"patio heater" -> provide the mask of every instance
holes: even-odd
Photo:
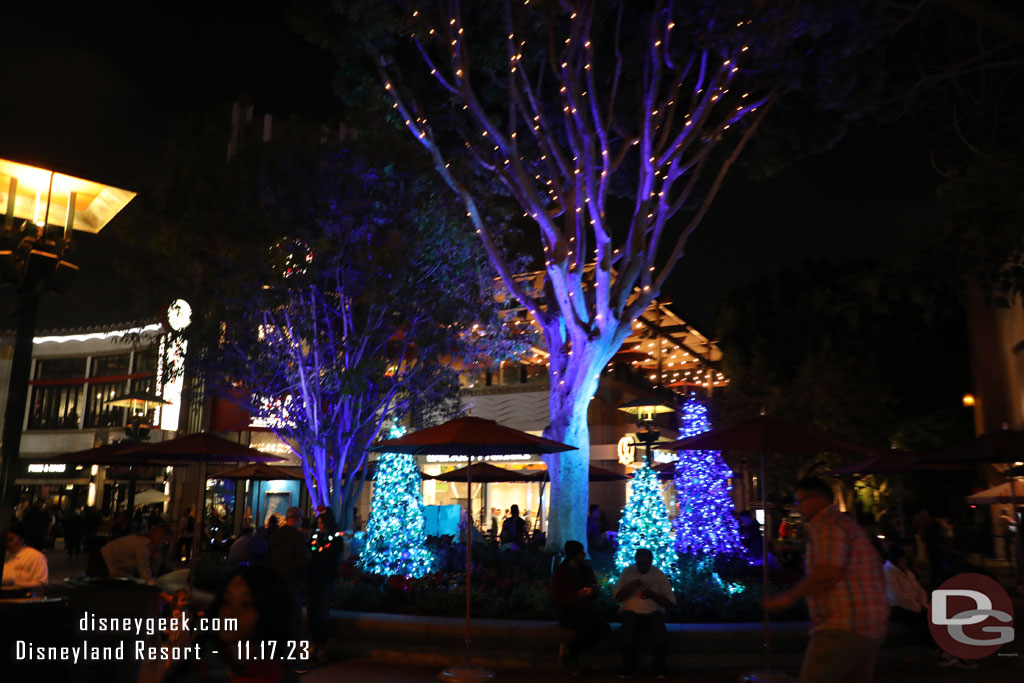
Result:
[[[652,466],[652,445],[657,442],[661,434],[653,428],[655,414],[659,414],[675,412],[674,408],[665,405],[651,397],[645,397],[617,406],[619,410],[636,416],[637,424],[642,430],[637,433],[637,438],[644,446],[644,453],[643,460],[646,466]]]
[[[3,213],[3,227],[0,231],[0,286],[13,287],[15,295],[16,337],[12,359],[0,452],[0,531],[5,538],[17,496],[16,484],[21,436],[25,416],[35,327],[39,301],[44,292],[63,294],[69,290],[79,268],[64,258],[69,248],[74,230],[96,234],[136,196],[133,192],[11,161],[0,159],[0,209]],[[0,567],[5,559],[6,545],[0,543]]]

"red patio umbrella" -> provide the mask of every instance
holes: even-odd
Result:
[[[742,422],[703,433],[699,435],[660,445],[663,450],[699,450],[740,451],[759,453],[760,459],[762,506],[765,516],[765,531],[762,545],[763,585],[767,591],[767,531],[769,523],[766,501],[765,452],[799,453],[848,452],[870,454],[870,449],[852,444],[798,425],[762,414]],[[745,680],[778,680],[778,675],[771,670],[770,616],[766,609],[764,625],[764,644],[766,671],[749,674]]]
[[[137,450],[140,444],[133,442],[123,441],[117,443],[101,445],[90,449],[70,453],[61,457],[62,461],[71,465],[96,465],[126,468],[121,478],[129,480],[127,502],[128,512],[130,516],[134,509],[135,489],[140,473],[136,468],[141,467],[155,467],[166,466],[161,462],[154,462],[149,460],[144,456],[138,455]]]
[[[974,440],[937,450],[922,456],[922,460],[931,463],[953,463],[972,464],[995,463],[1011,463],[1024,460],[1024,431],[1014,430],[999,430],[978,436]]]
[[[264,453],[252,448],[206,432],[200,432],[158,442],[141,445],[133,450],[133,454],[145,458],[149,463],[171,466],[180,466],[195,463],[199,464],[199,487],[196,512],[198,529],[202,529],[207,464],[212,463],[276,462],[286,460],[281,457]],[[194,569],[197,546],[202,534],[198,533],[193,536],[193,548],[190,560]]]
[[[829,474],[866,474],[897,473],[919,471],[944,471],[965,470],[966,466],[953,463],[928,462],[919,455],[896,449],[892,449],[888,451],[878,453],[870,457],[851,464],[840,466],[830,470]]]
[[[474,456],[526,454],[552,454],[576,449],[571,446],[503,426],[492,420],[466,416],[432,427],[419,430],[400,437],[379,443],[369,450],[379,452],[405,453],[417,455],[465,455],[471,464]],[[466,546],[466,588],[465,665],[449,667],[438,676],[443,681],[455,681],[466,680],[483,681],[493,679],[494,673],[488,669],[471,667],[471,535],[472,513],[470,496],[473,468],[466,466],[465,470],[467,487]]]
[[[255,463],[224,471],[211,476],[210,478],[234,480],[252,480],[258,482],[280,480],[299,480],[303,478],[300,474],[264,463]],[[257,510],[255,502],[260,500],[262,485],[257,482],[253,509]]]
[[[486,462],[478,462],[471,465],[430,477],[435,480],[450,482],[460,482],[469,479],[482,483],[530,483],[535,481],[532,476],[490,464]]]

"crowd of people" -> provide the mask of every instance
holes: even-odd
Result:
[[[885,562],[867,533],[835,504],[832,486],[813,476],[797,483],[793,502],[801,518],[804,571],[788,590],[763,597],[762,606],[771,612],[789,609],[798,601],[806,600],[811,620],[810,637],[799,676],[800,683],[831,683],[837,681],[873,681],[879,651],[891,622],[905,624],[920,643],[932,651],[936,666],[976,670],[977,664],[943,652],[932,637],[927,622],[928,594],[919,582],[908,543],[900,541],[889,543]],[[652,565],[652,551],[642,547],[611,589],[622,624],[622,671],[619,677],[627,680],[638,676],[638,654],[646,644],[652,650],[655,678],[666,678],[667,631],[664,612],[675,603],[676,598],[665,574]],[[585,547],[578,541],[565,542],[563,560],[552,575],[551,596],[560,624],[573,635],[559,647],[559,660],[570,675],[581,676],[583,655],[609,635],[611,627],[595,607],[600,589],[594,573],[587,563]],[[757,557],[762,552],[760,527],[747,510],[739,515],[741,541],[748,556]],[[796,541],[795,526],[787,520],[771,558],[788,541]],[[944,564],[936,563],[932,577],[942,581]]]
[[[928,591],[960,568],[952,558],[949,526],[923,512],[913,518],[914,537],[908,541],[894,529],[880,556],[875,539],[835,505],[832,486],[817,478],[808,478],[796,483],[794,506],[800,517],[785,519],[768,545],[770,568],[777,576],[792,576],[788,590],[762,598],[764,610],[779,612],[805,599],[812,622],[800,677],[802,683],[848,680],[870,681],[889,622],[903,624],[920,644],[933,651],[937,667],[976,668],[975,664],[944,653],[931,636],[927,621]],[[212,654],[197,662],[183,662],[168,669],[166,681],[216,680],[222,672],[228,680],[285,681],[328,659],[327,640],[330,609],[346,539],[330,509],[319,509],[313,520],[306,521],[300,508],[292,507],[280,518],[272,514],[258,530],[248,522],[226,551],[230,571],[209,613],[239,618],[238,631],[202,635],[229,644],[245,638],[295,640],[309,627],[308,659],[254,668],[254,662],[230,657],[231,648],[204,648]],[[656,678],[668,677],[666,612],[677,603],[669,578],[653,564],[653,552],[641,547],[610,589],[621,623],[622,679],[639,675],[639,653],[650,648]],[[186,508],[176,526],[176,534],[158,515],[137,514],[130,518],[122,512],[103,531],[125,530],[98,548],[99,576],[129,577],[152,584],[163,570],[188,561],[197,533],[209,535],[196,527],[194,510]],[[582,675],[586,653],[608,636],[612,629],[597,607],[601,589],[581,541],[565,542],[564,557],[551,574],[550,596],[560,624],[573,634],[559,648],[559,659],[570,675]],[[57,516],[37,503],[21,507],[7,540],[4,586],[33,590],[48,582],[45,548],[51,548]],[[61,516],[66,552],[73,559],[99,535],[100,525],[90,508],[67,511]],[[524,551],[533,546],[529,525],[513,504],[492,534],[500,551]],[[765,541],[759,524],[747,510],[739,513],[739,534],[745,556],[760,557]],[[587,541],[592,551],[606,548],[611,540],[601,509],[592,505],[588,515]],[[165,615],[180,617],[193,611],[188,589],[163,593]],[[163,634],[168,644],[185,644],[193,635],[179,630]]]

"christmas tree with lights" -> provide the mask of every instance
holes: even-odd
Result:
[[[674,476],[679,512],[674,523],[676,540],[675,547],[681,553],[688,553],[700,557],[713,557],[724,554],[734,554],[743,552],[728,481],[732,473],[717,451],[680,451]],[[680,439],[695,436],[712,429],[706,409],[692,394],[683,407]]]
[[[676,550],[673,545],[672,529],[657,473],[653,468],[645,464],[638,468],[635,472],[629,499],[622,513],[615,556],[616,570],[620,572],[633,563],[636,550],[646,548],[652,552],[654,566],[660,569],[674,583],[679,579],[679,573]]]
[[[419,579],[430,571],[434,562],[434,555],[425,547],[425,525],[420,473],[414,456],[409,454],[384,453],[378,461],[364,548],[360,554],[358,567],[365,572],[386,576],[400,575]],[[396,438],[405,432],[393,430],[391,438]]]

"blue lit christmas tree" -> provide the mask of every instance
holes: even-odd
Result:
[[[616,570],[620,572],[633,563],[636,550],[647,547],[653,554],[653,564],[663,572],[674,583],[679,579],[679,573],[676,550],[673,546],[672,529],[657,473],[651,467],[644,465],[636,470],[629,499],[622,513],[615,556]]]
[[[377,470],[366,533],[365,545],[360,555],[358,567],[365,572],[386,576],[399,575],[419,579],[430,571],[434,562],[433,554],[425,547],[425,526],[420,473],[413,454],[384,453],[377,462]],[[392,429],[391,438],[396,438],[404,434],[404,429]]]
[[[688,553],[703,557],[741,553],[742,549],[728,480],[733,475],[718,451],[681,451],[676,465],[674,480],[679,508],[679,513],[674,523],[676,539],[675,546],[680,553]],[[712,429],[705,407],[692,394],[683,407],[680,438],[692,437]]]

